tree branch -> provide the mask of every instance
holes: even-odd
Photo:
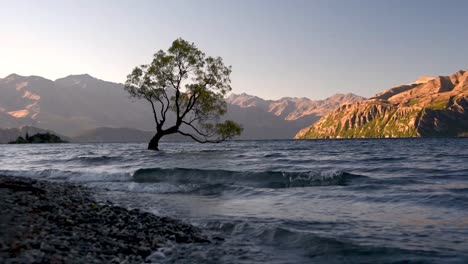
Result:
[[[162,110],[165,108],[165,105],[162,100],[158,98],[157,100],[159,101],[161,105],[161,110],[160,108],[161,118],[160,125],[161,129],[164,124],[166,120],[166,115],[165,111]]]
[[[182,120],[182,123],[190,127],[197,133],[202,136],[206,138],[212,136],[214,135],[212,135],[206,134],[200,131],[190,123],[187,122]]]
[[[145,95],[145,99],[150,102],[150,103],[152,107],[152,108],[154,119],[156,123],[156,128],[158,128],[160,124],[158,120],[156,111],[153,101]]]
[[[187,122],[187,123],[191,124],[195,121],[200,120],[203,118],[200,116],[198,116]]]
[[[169,110],[170,106],[170,101],[167,95],[166,90],[164,90],[163,95],[165,98],[167,102],[167,104],[164,110],[164,120],[166,117],[167,111]]]
[[[180,85],[184,77],[184,76],[187,72],[183,68],[182,66],[183,62],[182,62],[180,57],[180,53],[179,52],[176,56],[177,67],[179,71],[179,77],[177,81],[176,92],[175,104],[176,106],[176,113],[177,119],[176,123],[179,125],[180,125],[182,120],[185,115],[184,113],[183,116],[180,116],[180,107],[179,103],[180,95]]]
[[[187,104],[187,106],[184,112],[181,117],[182,121],[183,119],[187,114],[187,113],[191,111],[200,95],[196,95],[196,91],[190,98]],[[193,102],[192,100],[193,98]]]
[[[225,140],[226,139],[210,140],[204,139],[206,140],[201,140],[192,135],[188,133],[184,133],[184,132],[179,131],[177,132],[181,134],[181,135],[186,136],[191,138],[199,143],[219,143]]]

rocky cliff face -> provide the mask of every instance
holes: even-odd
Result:
[[[399,86],[383,92],[370,99],[355,103],[340,106],[311,126],[303,129],[295,136],[296,139],[319,138],[350,138],[373,137],[422,137],[445,136],[456,136],[465,135],[468,131],[468,72],[460,71],[450,76],[441,76],[434,78],[425,77],[412,84]]]

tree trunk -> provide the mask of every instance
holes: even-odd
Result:
[[[159,142],[163,135],[160,133],[156,133],[154,137],[151,140],[148,145],[148,149],[150,150],[154,150],[159,151]]]

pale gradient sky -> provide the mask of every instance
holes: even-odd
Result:
[[[134,66],[150,62],[153,53],[160,49],[167,49],[173,40],[180,37],[196,43],[198,47],[209,55],[223,57],[226,64],[233,65],[233,92],[242,92],[274,99],[287,96],[321,99],[336,93],[352,92],[367,97],[392,86],[411,82],[421,75],[447,75],[468,67],[468,1],[460,0],[433,1],[427,0],[373,0],[275,1],[221,0],[205,1],[190,0],[184,1],[129,1],[79,0],[43,1],[0,0],[0,78],[12,73],[23,75],[37,75],[52,79],[74,74],[87,73],[101,79],[122,83]]]

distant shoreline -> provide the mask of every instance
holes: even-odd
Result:
[[[262,141],[322,141],[331,140],[329,141],[338,140],[414,140],[437,139],[463,139],[468,138],[468,135],[456,136],[452,137],[446,136],[442,137],[387,137],[377,137],[355,138],[324,138],[292,139],[237,139],[226,141],[227,142],[239,142]],[[38,143],[18,144],[0,143],[0,145],[46,145],[51,144],[58,145],[89,144],[147,144],[148,142],[94,142],[75,142],[71,141],[66,143]],[[192,141],[162,141],[161,144],[174,143],[195,143]]]

